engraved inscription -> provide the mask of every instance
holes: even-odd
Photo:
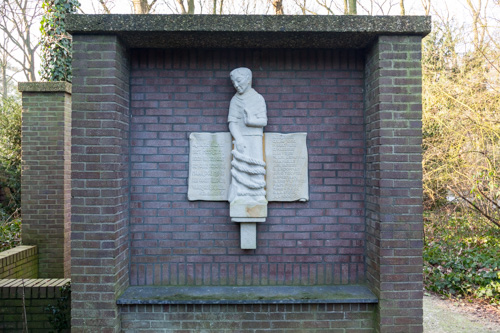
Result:
[[[305,201],[309,200],[308,187],[308,157],[306,143],[306,133],[293,133],[289,134],[271,133],[265,133],[265,149],[266,161],[268,165],[266,183],[267,181],[267,197],[268,201]]]
[[[188,198],[190,200],[226,201],[228,197],[228,191],[230,182],[231,144],[231,137],[230,133],[222,133],[190,133],[190,140],[189,165],[189,175]]]

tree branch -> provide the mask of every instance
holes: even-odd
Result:
[[[455,191],[450,187],[447,188],[450,190],[458,196],[463,200],[465,201],[471,206],[479,213],[495,225],[500,228],[500,223],[498,222],[493,218],[487,214],[472,202],[466,198],[466,197],[459,193]]]
[[[185,8],[184,5],[183,0],[177,0],[177,1],[181,8],[181,12],[182,14],[186,14],[187,13]]]
[[[111,14],[111,12],[105,1],[106,0],[98,0],[101,5],[103,9],[106,14]]]

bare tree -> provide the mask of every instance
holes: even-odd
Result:
[[[357,4],[369,15],[388,15],[392,10],[399,2],[400,6],[400,14],[403,7],[404,7],[404,3],[400,0],[370,0],[369,5],[370,6],[364,5],[362,1]],[[428,0],[421,0],[426,1]]]
[[[488,0],[485,1],[483,9],[483,0],[476,0],[477,8],[471,0],[467,0],[467,4],[469,8],[472,19],[472,23],[473,41],[475,50],[478,51],[484,50],[483,49],[485,39],[485,35],[488,27],[486,15],[484,15],[483,11],[484,9],[485,12],[488,5]]]
[[[195,6],[194,0],[187,0],[187,9],[186,11],[186,7],[184,4],[184,0],[177,0],[178,3],[181,9],[181,13],[184,14],[194,14]]]
[[[431,0],[421,0],[423,8],[424,8],[425,14],[426,16],[430,15],[431,7]]]
[[[109,2],[106,0],[98,0],[102,8],[106,14],[111,14]]]
[[[302,14],[302,15],[306,15],[308,13],[315,15],[319,14],[312,8],[312,7],[308,5],[307,0],[294,0],[295,5],[297,6]]]
[[[0,54],[0,65],[2,92],[2,98],[7,98],[8,96],[9,85],[13,75],[9,75],[9,71],[17,72],[12,67],[9,62],[10,54],[14,53],[13,52],[13,48],[10,47],[9,39],[7,38],[5,33],[1,32],[1,36],[0,43],[1,41]]]
[[[272,3],[272,4],[275,9],[276,16],[277,15],[282,15],[284,14],[283,7],[283,1],[281,0],[273,0]]]
[[[333,0],[332,0],[328,3],[327,4],[327,0],[316,0],[317,3],[327,11],[328,15],[335,15],[335,14],[332,9]]]
[[[373,15],[374,11],[374,4],[373,0],[371,0],[369,3],[370,6],[369,7],[365,5],[362,3],[359,4],[362,10],[363,10],[369,15]]]
[[[36,55],[36,51],[39,45],[38,40],[33,38],[33,26],[38,24],[38,21],[41,15],[40,1],[32,0],[12,0],[4,1],[0,6],[0,30],[14,47],[14,49],[6,49],[4,44],[0,44],[0,51],[8,53],[11,61],[20,67],[25,76],[27,81],[35,81],[36,77],[35,61]]]
[[[137,14],[148,14],[153,11],[152,10],[157,1],[158,0],[153,0],[149,3],[148,0],[132,0],[133,4],[134,13]]]
[[[127,1],[133,14],[148,14],[152,13],[156,10],[157,0],[127,0]],[[91,1],[93,9],[93,13],[113,14],[114,10],[116,6],[116,0],[96,0],[98,4],[97,9],[95,6],[95,1]],[[123,6],[123,0],[119,0],[119,4]],[[165,3],[169,8],[167,0],[165,0]]]
[[[7,54],[5,53],[3,53],[1,58],[0,60],[0,64],[2,80],[2,98],[7,98],[8,89],[7,88],[7,64],[8,66],[7,58]]]
[[[400,0],[400,15],[404,16],[405,14],[405,9],[404,0]]]
[[[218,4],[218,0],[213,0],[213,5],[212,14],[222,14],[223,10],[224,0],[220,0],[220,1]]]

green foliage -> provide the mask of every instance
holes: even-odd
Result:
[[[494,59],[499,59],[500,47],[493,44],[457,51],[465,47],[466,34],[451,20],[446,22],[435,22],[434,31],[424,40],[423,55],[423,142],[424,197],[426,208],[431,209],[449,204],[449,198],[454,198],[455,204],[480,214],[482,218],[500,228],[500,173],[500,91],[494,87],[500,87],[500,67],[494,66]]]
[[[13,214],[20,209],[21,189],[21,105],[13,99],[4,99],[0,101],[0,188],[2,200],[0,203],[0,209],[3,209],[7,215]]]
[[[0,252],[10,249],[21,244],[21,219],[17,213],[10,215],[4,212],[4,210],[0,209]]]
[[[61,297],[57,299],[56,305],[49,304],[44,310],[49,313],[48,320],[54,330],[59,333],[71,328],[71,286],[69,282],[60,288],[61,292]]]
[[[44,0],[42,6],[45,12],[41,21],[41,27],[42,39],[41,43],[42,47],[42,64],[40,72],[41,78],[48,81],[63,81],[72,82],[72,69],[71,65],[72,53],[71,37],[66,31],[65,19],[67,14],[75,13],[80,4],[77,0]]]
[[[500,231],[496,228],[483,223],[475,216],[471,214],[460,216],[447,216],[443,214],[431,213],[425,224],[425,231],[426,237],[424,249],[424,282],[427,289],[451,297],[468,297],[485,299],[494,304],[500,304]]]

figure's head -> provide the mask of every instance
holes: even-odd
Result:
[[[240,67],[240,68],[235,69],[230,73],[230,77],[233,84],[238,93],[239,94],[243,94],[251,88],[252,80],[252,73],[250,69],[244,67]]]

